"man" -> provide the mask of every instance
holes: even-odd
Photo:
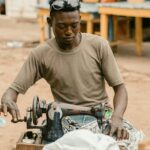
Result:
[[[17,97],[20,93],[24,94],[30,86],[32,86],[38,79],[44,78],[49,84],[54,97],[55,101],[89,107],[93,107],[101,103],[107,103],[109,98],[108,97],[105,88],[105,80],[114,90],[114,100],[113,98],[114,109],[113,114],[111,118],[111,127],[109,133],[110,137],[116,134],[117,139],[128,139],[129,135],[127,131],[123,126],[123,115],[126,109],[127,105],[127,92],[112,52],[107,41],[102,38],[98,36],[80,32],[80,16],[79,12],[80,4],[78,0],[52,0],[50,3],[50,17],[48,20],[49,25],[51,25],[55,36],[54,38],[50,39],[32,51],[29,56],[19,73],[14,81],[4,94],[1,101],[3,109],[5,116],[8,108],[12,116],[14,123],[21,119],[20,114],[17,104]]]

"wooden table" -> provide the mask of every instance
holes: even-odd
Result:
[[[99,6],[100,19],[101,25],[101,30],[100,28],[101,36],[102,36],[107,39],[108,39],[108,17],[109,15],[118,16],[135,17],[135,32],[136,50],[136,54],[139,56],[143,55],[142,54],[142,38],[143,40],[142,31],[142,18],[150,18],[150,2],[147,2],[139,4],[132,4],[125,2],[116,2],[114,3],[100,3]]]
[[[80,16],[81,14],[81,21],[85,21],[86,23],[86,32],[89,33],[93,33],[93,24],[96,20],[97,23],[99,21],[100,23],[99,17],[98,20],[94,18],[94,13],[98,13],[98,5],[93,3],[94,4],[81,3]],[[46,37],[45,32],[45,28],[47,23],[46,21],[46,17],[49,16],[49,5],[44,3],[45,4],[41,4],[37,5],[38,22],[39,23],[40,31],[40,42],[41,42],[45,41]]]

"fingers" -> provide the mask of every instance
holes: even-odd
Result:
[[[6,115],[7,117],[7,105],[0,105],[0,116],[3,111],[5,117]]]
[[[18,111],[16,111],[17,116],[18,120],[21,120],[21,117],[19,109]]]
[[[117,140],[121,140],[122,138],[122,133],[123,129],[122,128],[118,128],[117,133]]]
[[[6,115],[7,117],[7,105],[5,104],[2,105],[2,109],[5,117]]]
[[[12,108],[14,108],[10,110],[11,112],[12,118],[12,122],[16,123],[17,122],[21,120],[21,117],[20,112],[16,103],[12,103]]]
[[[124,140],[129,139],[129,134],[127,130],[123,128],[118,128],[116,132],[116,139],[119,140]]]
[[[123,129],[122,134],[122,139],[129,139],[129,134],[127,130],[125,129]]]
[[[21,119],[20,114],[20,112],[18,111],[11,110],[12,120],[10,120],[14,123],[20,122],[21,120],[21,122],[25,120]]]
[[[18,120],[17,115],[15,110],[11,110],[12,120],[12,122],[16,123]]]
[[[16,105],[17,100],[18,92],[17,92],[14,90],[10,88],[9,87],[3,95],[1,99],[1,103],[2,105],[1,113],[3,110],[4,116],[7,116],[7,112],[9,112],[12,116],[12,120],[14,121],[18,121],[16,120],[20,119],[20,114],[17,104]]]
[[[11,110],[11,112],[10,112],[12,116],[12,120],[10,120],[14,123],[16,123],[20,121],[23,121],[20,116],[20,112],[19,111]]]
[[[22,119],[21,118],[20,112],[16,103],[13,103],[15,109],[16,115],[18,120]]]
[[[12,116],[12,122],[16,123],[17,122],[21,120],[21,117],[20,112],[16,103],[14,102],[9,103],[7,104],[8,103],[3,103],[1,107],[1,113],[3,110],[4,116],[8,116],[7,115],[8,110],[9,112]]]
[[[114,136],[115,133],[117,129],[114,125],[111,124],[110,131],[108,135],[113,136]]]
[[[122,140],[129,139],[129,134],[127,130],[122,127],[116,127],[113,125],[112,124],[110,130],[109,135],[113,137],[116,137],[116,140]]]

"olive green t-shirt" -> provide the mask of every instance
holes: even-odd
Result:
[[[47,81],[50,86],[55,100],[61,102],[72,104],[87,106],[92,106],[97,104],[108,100],[108,96],[105,89],[105,83],[104,78],[110,86],[115,86],[124,82],[121,76],[116,62],[111,49],[109,46],[108,42],[99,36],[86,33],[82,33],[82,39],[79,45],[68,52],[65,52],[60,49],[57,44],[55,38],[50,39],[43,44],[33,50],[30,54],[16,78],[10,87],[20,93],[25,93],[27,89],[35,83],[39,79],[43,78]]]

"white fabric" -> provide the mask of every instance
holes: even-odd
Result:
[[[63,137],[54,142],[50,144],[45,145],[43,148],[43,150],[119,150],[119,148],[117,142],[112,138],[106,135],[100,134],[95,134],[88,130],[84,129],[78,129],[80,130],[76,130],[69,132],[63,136]]]

